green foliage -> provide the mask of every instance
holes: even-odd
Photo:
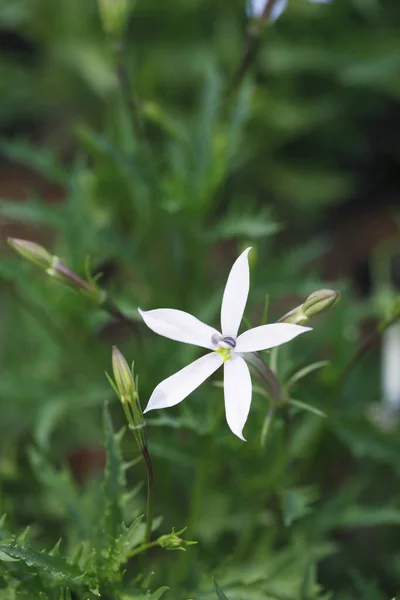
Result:
[[[103,308],[3,248],[0,257],[0,513],[8,516],[0,521],[0,600],[161,600],[324,600],[391,599],[400,588],[398,543],[400,455],[397,416],[390,413],[386,430],[371,417],[371,407],[382,400],[379,335],[351,369],[351,359],[363,344],[363,330],[395,321],[398,304],[391,274],[399,239],[373,244],[392,229],[392,191],[398,188],[399,1],[290,2],[286,13],[272,26],[265,27],[254,63],[236,87],[232,83],[246,44],[245,1],[176,0],[132,2],[121,48],[104,35],[96,0],[2,0],[0,6],[2,58],[0,64],[0,215],[3,234],[28,238],[44,245],[82,278],[94,278],[111,300]],[[253,326],[277,320],[319,288],[341,288],[342,304],[311,320],[312,334],[266,356],[288,394],[287,402],[272,404],[267,391],[256,382],[244,445],[226,427],[219,373],[176,408],[146,414],[146,435],[154,469],[155,514],[150,542],[146,543],[146,470],[129,429],[124,435],[124,415],[103,374],[111,369],[111,349],[116,343],[139,374],[142,408],[157,384],[199,356],[196,348],[159,337],[144,327],[136,308],[168,307],[185,310],[218,328],[221,296],[229,268],[241,249],[251,245],[251,291],[245,317]],[[166,552],[173,547],[187,552]]]

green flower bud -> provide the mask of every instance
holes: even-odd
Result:
[[[338,302],[340,298],[340,294],[337,290],[323,289],[314,292],[307,298],[302,307],[302,312],[309,318],[327,310],[333,306]]]
[[[179,537],[186,529],[185,528],[178,532],[172,531],[172,533],[161,536],[157,539],[158,544],[163,548],[167,550],[179,550],[186,551],[185,546],[193,545],[198,543],[195,541],[186,541]]]
[[[300,305],[287,313],[277,321],[280,323],[291,323],[299,325],[302,325],[308,321],[308,317],[304,313],[302,310],[304,305]]]
[[[325,311],[335,305],[340,300],[340,293],[336,290],[322,289],[324,290],[318,290],[309,295],[305,302],[290,311],[277,321],[281,323],[291,323],[299,325],[303,325],[313,316]]]
[[[129,4],[128,0],[98,0],[98,7],[104,32],[111,37],[118,38],[121,34],[125,25],[129,11]]]
[[[129,367],[122,353],[114,345],[112,353],[112,365],[115,381],[115,385],[109,377],[109,381],[120,400],[122,404],[128,424],[129,429],[134,435],[139,448],[143,455],[145,460],[147,460],[147,444],[144,431],[145,423],[138,393],[137,386],[137,380],[134,379],[133,372]]]
[[[112,365],[114,377],[120,398],[122,403],[129,401],[135,395],[135,386],[131,370],[129,367],[127,362],[122,354],[116,346],[114,346],[112,352]]]
[[[45,248],[38,244],[30,241],[13,238],[8,238],[8,244],[21,255],[28,260],[45,270],[51,267],[53,260],[52,256]]]

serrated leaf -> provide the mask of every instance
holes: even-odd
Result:
[[[23,547],[12,543],[10,544],[0,544],[0,552],[14,559],[18,559],[22,561],[29,567],[34,566],[40,571],[46,572],[53,577],[63,579],[68,579],[76,582],[83,581],[84,573],[77,567],[69,563],[63,558],[59,556],[53,556],[45,552],[40,552],[31,548]]]

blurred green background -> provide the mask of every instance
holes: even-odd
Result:
[[[214,599],[213,574],[230,600],[285,600],[323,598],[379,600],[393,597],[400,590],[400,469],[400,444],[396,415],[390,413],[385,427],[371,418],[382,399],[380,337],[373,334],[394,301],[399,283],[400,6],[398,0],[337,0],[328,6],[294,0],[279,21],[264,29],[258,55],[241,83],[231,86],[246,46],[248,20],[241,0],[138,0],[130,6],[121,54],[105,34],[95,0],[0,0],[0,212],[1,240],[0,513],[7,513],[7,526],[15,535],[32,522],[34,545],[49,548],[61,537],[72,550],[78,536],[76,513],[90,522],[89,489],[104,465],[101,408],[110,400],[115,429],[123,425],[123,414],[103,374],[110,369],[112,344],[117,344],[138,373],[143,406],[157,383],[198,356],[197,350],[159,337],[144,328],[136,308],[179,307],[216,326],[224,283],[235,256],[251,244],[252,283],[246,315],[251,324],[259,325],[267,293],[270,299],[269,320],[273,322],[320,287],[341,290],[341,305],[312,322],[315,334],[284,347],[279,355],[278,374],[284,381],[297,369],[326,358],[330,364],[298,384],[295,396],[327,412],[326,420],[304,412],[291,413],[290,436],[284,437],[282,418],[276,417],[264,448],[260,446],[260,433],[267,409],[264,399],[255,393],[244,444],[233,436],[223,420],[222,390],[208,381],[179,407],[149,415],[148,439],[155,469],[156,513],[163,516],[161,532],[188,526],[188,538],[200,541],[185,554],[153,552],[154,585],[169,585],[171,599]],[[128,327],[14,255],[6,245],[7,235],[39,241],[82,276],[88,256],[93,273],[103,273],[100,282],[132,322]],[[347,377],[345,366],[370,333],[371,346]],[[128,472],[128,490],[145,477],[141,464]],[[138,455],[132,439],[125,435],[122,452],[127,461]],[[0,598],[12,598],[8,579],[0,571]],[[144,494],[138,491],[131,513],[144,513]]]

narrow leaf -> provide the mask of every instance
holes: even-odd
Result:
[[[217,583],[215,579],[214,580],[214,584],[218,599],[219,600],[229,600],[227,596],[225,595]]]
[[[293,375],[291,377],[286,384],[286,389],[288,390],[298,381],[314,371],[324,367],[328,365],[330,361],[325,360],[313,363],[303,368],[298,371]]]
[[[324,412],[317,408],[307,403],[306,403],[291,398],[287,401],[292,405],[295,406],[300,409],[305,410],[325,419],[327,415]]]

